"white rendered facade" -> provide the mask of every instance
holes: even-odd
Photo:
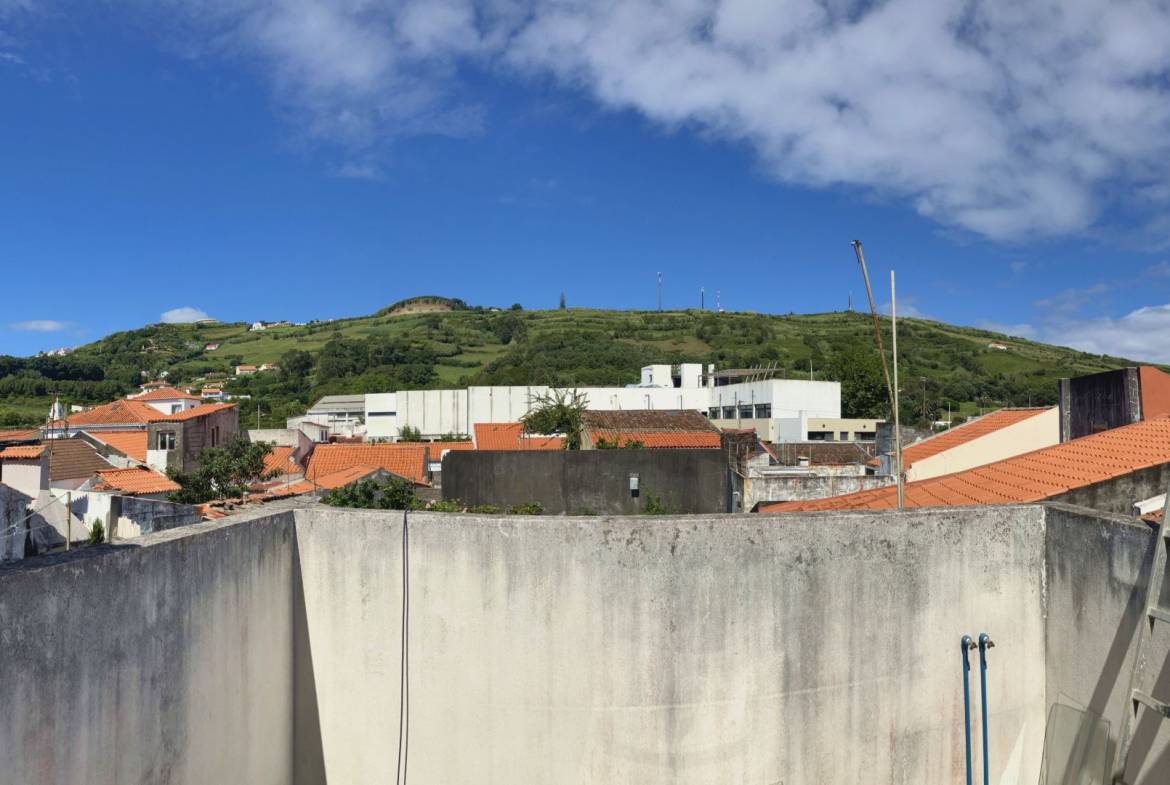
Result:
[[[755,427],[765,439],[804,440],[809,418],[840,417],[840,385],[836,382],[773,379],[715,386],[700,364],[680,365],[676,382],[670,365],[655,365],[642,368],[641,384],[635,386],[571,388],[585,396],[589,410],[692,409],[708,415],[716,425],[727,428]],[[516,422],[533,408],[533,401],[553,390],[546,386],[482,386],[442,390],[417,390],[370,394],[365,397],[366,438],[370,440],[395,440],[403,427],[415,428],[425,437],[472,433],[475,423]]]

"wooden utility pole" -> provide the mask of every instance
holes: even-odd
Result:
[[[893,389],[894,424],[895,430],[895,446],[897,493],[897,510],[904,510],[904,503],[905,478],[903,466],[902,442],[900,428],[897,347],[896,306],[895,272],[891,269],[890,276],[892,337]]]
[[[65,497],[66,499],[65,509],[66,515],[66,533],[67,531],[65,546],[66,551],[71,550],[72,532],[71,491],[66,491]]]

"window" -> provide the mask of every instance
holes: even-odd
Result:
[[[738,407],[739,411],[739,417],[742,419],[751,419],[753,415],[753,409],[752,405],[749,404],[745,405],[741,405]]]
[[[182,404],[172,404],[170,408],[171,408],[171,413],[174,414],[182,411]]]
[[[171,450],[175,449],[175,433],[170,431],[161,431],[156,433],[156,449],[161,450]]]
[[[833,435],[831,431],[810,431],[808,434],[808,441],[833,441],[832,437]]]
[[[849,431],[842,431],[839,435],[839,441],[849,441]]]
[[[733,406],[724,406],[723,409],[723,419],[736,419],[736,408]]]
[[[210,443],[212,447],[217,446],[219,442],[219,433],[220,431],[219,426],[213,426],[210,431]]]
[[[856,440],[863,441],[875,441],[875,433],[871,432],[857,432],[855,435]]]
[[[755,418],[760,419],[771,419],[771,403],[766,404],[755,404]]]
[[[385,416],[390,417],[396,416],[396,411],[369,411],[366,416],[369,417],[381,417]]]
[[[720,419],[720,407],[710,407],[708,414],[709,419]]]

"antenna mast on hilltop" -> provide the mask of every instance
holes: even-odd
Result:
[[[705,311],[705,287],[700,286],[700,309]]]
[[[660,312],[662,309],[662,273],[658,271],[657,276],[657,308]]]

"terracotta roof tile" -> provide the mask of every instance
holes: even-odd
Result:
[[[306,494],[318,490],[332,490],[363,479],[382,470],[379,466],[353,466],[323,475],[311,481],[303,480],[268,491],[265,496],[271,499]]]
[[[517,422],[513,423],[475,423],[475,449],[491,451],[531,450],[563,450],[563,438],[559,436],[526,435],[523,431],[523,424]]]
[[[93,486],[94,490],[103,491],[116,491],[126,495],[167,493],[180,490],[180,486],[161,473],[145,467],[134,467],[122,469],[109,469],[96,472],[97,480]]]
[[[0,450],[0,460],[27,460],[38,459],[45,453],[45,445],[37,444],[39,445],[13,446]]]
[[[60,428],[67,422],[70,428],[102,425],[144,425],[154,419],[163,416],[158,410],[148,404],[135,399],[128,399],[114,401],[82,412],[72,413],[63,420],[54,421],[53,427]]]
[[[343,469],[368,466],[379,467],[419,484],[427,484],[425,466],[428,451],[428,443],[394,443],[390,444],[323,444],[316,447],[310,457],[305,477],[310,480],[323,477]]]
[[[198,396],[193,395],[177,388],[168,386],[152,390],[141,395],[133,396],[130,400],[147,402],[152,401],[177,400],[201,400]]]
[[[1002,409],[974,419],[927,438],[903,448],[903,464],[908,469],[917,461],[923,460],[1038,415],[1049,409],[1043,407]],[[879,462],[875,459],[870,461],[870,465],[875,465]]]
[[[0,430],[0,443],[31,441],[39,439],[40,433],[38,429],[20,429],[18,430]]]
[[[50,481],[91,477],[96,471],[111,468],[111,464],[99,455],[93,446],[79,438],[63,438],[46,441],[50,451],[49,472]]]
[[[710,432],[718,435],[719,429],[710,422],[704,414],[694,410],[650,410],[632,409],[630,410],[587,410],[582,413],[582,422],[585,430],[616,431],[635,431],[644,433],[661,431],[666,432]]]
[[[95,430],[93,433],[86,432],[88,436],[105,444],[133,460],[145,463],[147,459],[147,430]]]
[[[591,430],[590,435],[591,440],[595,446],[601,438],[611,442],[617,441],[622,447],[629,442],[640,442],[644,448],[657,449],[712,449],[721,447],[721,439],[718,431],[702,432],[671,431]]]
[[[1170,463],[1170,417],[1162,417],[1113,429],[957,473],[909,483],[905,487],[905,503],[908,508],[959,505],[1022,503],[1041,501],[1074,489],[1102,482],[1149,467]],[[787,502],[762,506],[760,512],[780,512],[849,509],[880,509],[896,507],[896,487],[886,487],[823,499]]]
[[[292,459],[295,448],[287,446],[274,446],[265,457],[265,474],[279,473],[280,475],[303,474],[303,468]]]
[[[216,403],[198,406],[184,411],[166,415],[158,413],[150,419],[151,422],[170,421],[182,421],[194,419],[206,416],[229,409],[236,408],[236,403]]]

